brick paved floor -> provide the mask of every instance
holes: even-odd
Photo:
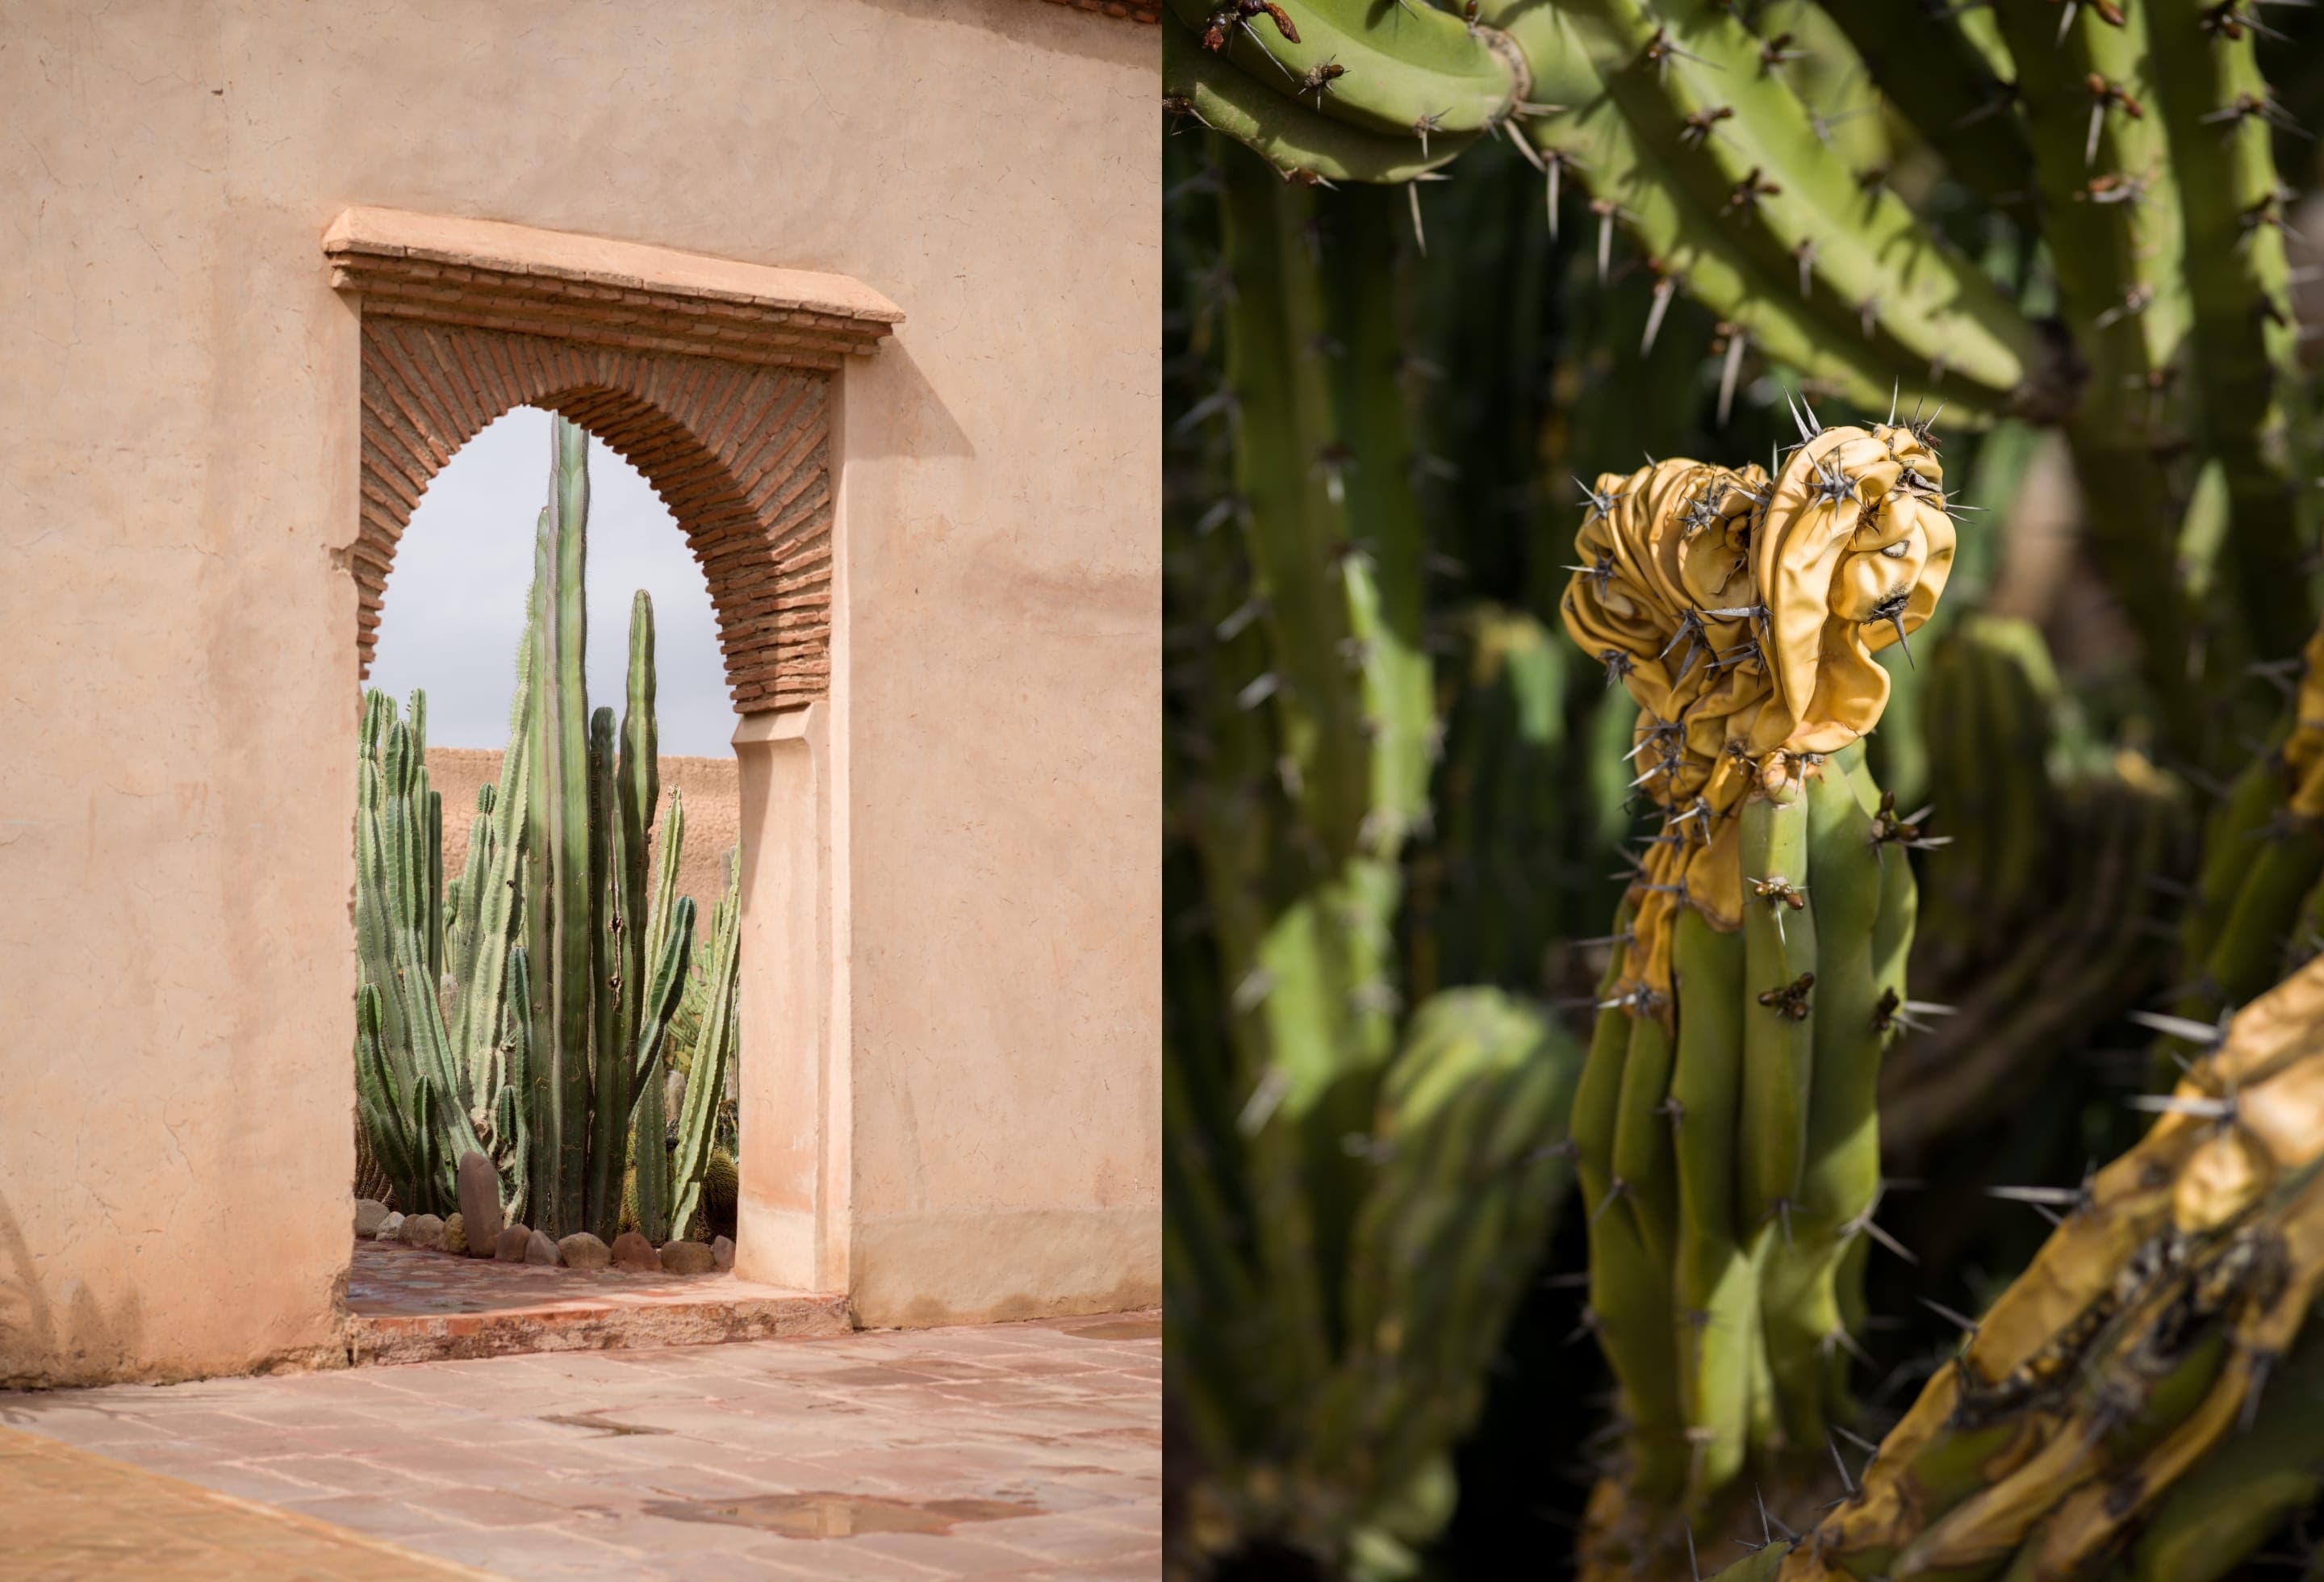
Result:
[[[37,1435],[0,1429],[0,1577],[61,1581],[95,1577],[134,1577],[164,1582],[210,1582],[224,1577],[265,1582],[327,1577],[351,1582],[446,1582],[488,1574],[398,1548],[339,1527],[220,1494]]]
[[[1159,1573],[1159,1325],[1150,1315],[640,1350],[551,1353],[263,1378],[0,1396],[0,1422],[222,1492],[509,1577],[788,1578],[1153,1578]],[[20,1557],[0,1552],[4,1574]]]

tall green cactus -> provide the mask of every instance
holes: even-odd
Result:
[[[586,1228],[610,1239],[621,1217],[623,1172],[634,1154],[655,1184],[650,1228],[668,1223],[660,1080],[665,1035],[686,987],[695,930],[695,902],[674,893],[683,822],[673,817],[660,845],[659,888],[650,888],[658,782],[653,612],[642,589],[632,600],[625,717],[589,709],[586,689],[586,433],[560,417],[553,421],[549,504],[541,513],[502,780],[481,789],[466,864],[444,903],[438,800],[425,784],[424,698],[416,694],[409,726],[377,693],[365,701],[358,845],[358,930],[368,1008],[359,1017],[358,1069],[374,1151],[410,1203],[444,1204],[460,1153],[482,1148],[501,1165],[508,1207],[554,1235]]]
[[[1392,194],[1290,189],[1238,158],[1187,211],[1216,224],[1222,266],[1200,365],[1219,381],[1178,426],[1185,452],[1201,458],[1167,515],[1171,712],[1165,766],[1172,825],[1165,877],[1174,988],[1165,1043],[1167,1390],[1202,1463],[1191,1542],[1205,1555],[1283,1545],[1361,1576],[1397,1576],[1449,1515],[1447,1457],[1481,1403],[1483,1372],[1523,1294],[1571,1166],[1562,1138],[1579,1051],[1540,1008],[1497,990],[1453,987],[1422,997],[1397,949],[1407,853],[1433,838],[1432,776],[1443,727],[1428,647],[1425,550],[1406,401],[1399,209]]]
[[[726,884],[714,913],[707,944],[708,960],[695,1013],[695,1034],[687,1053],[684,1095],[676,1129],[675,1158],[670,1162],[668,1187],[668,1221],[679,1233],[689,1231],[701,1207],[716,1134],[718,1112],[734,1061],[739,1032],[740,853],[729,853]],[[641,1060],[640,1076],[658,1078],[643,1085],[659,1089],[659,1069]],[[641,1158],[646,1152],[644,1127],[639,1127]],[[675,1010],[677,985],[671,985],[671,1008]],[[644,1180],[641,1174],[640,1197],[643,1203]]]

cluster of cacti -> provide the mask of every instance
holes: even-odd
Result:
[[[1178,615],[1167,660],[1171,1016],[1166,1032],[1166,1377],[1172,1411],[1202,1469],[1188,1539],[1206,1556],[1274,1544],[1367,1575],[1396,1575],[1448,1513],[1444,1457],[1478,1410],[1485,1365],[1527,1287],[1571,1166],[1562,1141],[1580,1050],[1543,1008],[1489,988],[1433,989],[1438,975],[1404,969],[1404,861],[1436,826],[1430,788],[1444,726],[1431,656],[1394,262],[1401,215],[1378,193],[1323,199],[1239,159],[1220,168],[1202,221],[1214,224],[1224,286],[1204,304],[1198,354],[1222,384],[1186,404],[1185,467],[1165,524],[1169,596]],[[1563,682],[1526,669],[1533,707],[1563,709]],[[1545,658],[1536,634],[1504,646],[1520,669]]]
[[[1916,834],[1872,785],[1860,746],[1885,707],[1889,680],[1870,656],[1923,624],[1944,587],[1955,542],[1935,446],[1919,427],[1820,430],[1803,417],[1803,441],[1774,472],[1667,460],[1591,486],[1563,612],[1569,635],[1637,701],[1634,781],[1662,816],[1622,907],[1573,1121],[1578,1173],[1591,1207],[1590,1320],[1620,1384],[1624,1452],[1593,1503],[1584,1563],[1609,1577],[1655,1564],[1683,1534],[1671,1515],[1718,1512],[1745,1470],[1822,1454],[1828,1424],[1843,1405],[1860,1268],[1881,1180],[1873,1094],[1882,1052],[1911,1010],[1903,982],[1916,899],[1906,848]]]
[[[1726,0],[1472,0],[1457,14],[1428,5],[1291,0],[1283,5],[1174,0],[1164,81],[1169,106],[1243,142],[1286,177],[1406,185],[1415,226],[1425,218],[1420,185],[1485,135],[1502,135],[1544,168],[1554,232],[1564,193],[1587,186],[1602,279],[1616,230],[1634,239],[1655,285],[1644,326],[1649,346],[1680,290],[1714,310],[1720,379],[1729,394],[1751,353],[1874,411],[1897,389],[1978,421],[2010,413],[2063,427],[2093,510],[2094,544],[2115,594],[2143,630],[2144,677],[2176,754],[2193,763],[2226,754],[2217,700],[2244,693],[2245,662],[2287,657],[2307,626],[2298,489],[2310,458],[2284,237],[2286,211],[2270,130],[2288,120],[2258,72],[2255,0],[1925,7],[1913,0],[1756,7]],[[1907,200],[1897,175],[1932,162],[1958,182],[1961,200],[1946,217]],[[2193,532],[2208,476],[2228,531]],[[1835,85],[1867,84],[1849,106],[1818,97]],[[2047,279],[2030,285],[2024,261],[2039,254]]]
[[[493,785],[481,787],[466,869],[447,897],[441,855],[442,799],[427,782],[425,694],[415,693],[402,720],[386,696],[374,690],[364,697],[358,763],[355,916],[360,967],[355,1050],[359,1120],[374,1160],[409,1213],[450,1213],[456,1202],[454,1172],[463,1153],[482,1151],[502,1169],[513,1209],[524,1209],[530,1063],[528,962],[516,934],[521,913],[515,879],[524,836],[521,800],[498,801]],[[521,792],[530,758],[520,745],[504,763],[504,783]],[[529,708],[520,652],[516,726]]]
[[[2221,1044],[2165,1095],[2140,1102],[2159,1115],[2144,1140],[2061,1198],[2058,1226],[2026,1269],[1978,1319],[1961,1319],[1967,1338],[1856,1476],[1840,1505],[1791,1547],[1776,1574],[1789,1577],[2074,1577],[2121,1573],[2184,1582],[2225,1575],[2316,1492],[2324,1433],[2310,1384],[2319,1365],[2317,1339],[2302,1329],[2324,1269],[2324,963],[2311,963],[2238,1014]]]
[[[2271,130],[2292,121],[2256,67],[2274,27],[2249,0],[2002,0],[1991,6],[1802,0],[1171,0],[1163,60],[1173,138],[1166,224],[1168,1005],[1172,1397],[1179,1419],[1240,1425],[1204,1439],[1189,1504],[1219,1526],[1196,1550],[1264,1575],[1277,1541],[1334,1575],[1499,1575],[1511,1537],[1559,1550],[1566,1513],[1597,1575],[1711,1573],[1729,1540],[1813,1529],[1858,1479],[1851,1434],[1877,1438],[1932,1326],[1916,1294],[1976,1305],[2025,1263],[2043,1217],[2085,1219],[2072,1179],[2122,1148],[2156,1028],[2175,1056],[2324,943],[2321,698],[2268,725],[2311,618],[2317,462]],[[1583,1325],[1613,1372],[1611,1439],[1560,1274],[1522,1300],[1458,1464],[1461,1519],[1434,1476],[1373,1477],[1411,1450],[1377,1422],[1326,1454],[1313,1445],[1314,1357],[1282,1341],[1312,1314],[1339,1344],[1379,1070],[1393,1069],[1404,1005],[1462,983],[1578,996],[1595,961],[1597,1019],[1570,1126],[1590,1260]],[[2293,1346],[2301,1297],[2241,1337],[2286,1350],[2244,1432],[2172,1440],[2190,1375],[2150,1377],[2170,1323],[2211,1322],[2213,1253],[2172,1244],[2181,1284],[2125,1300],[2153,1321],[2042,1311],[2078,1385],[2009,1419],[2029,1459],[1939,1434],[1951,1512],[1907,1486],[1903,1554],[1868,1555],[1855,1575],[2211,1575],[2238,1564],[2319,1486],[2318,1430],[2280,1385],[2324,1372],[2324,1342]],[[1890,416],[1748,467],[1653,461],[1670,453],[1764,456],[1788,393]],[[2014,530],[2019,489],[2075,495],[2080,531],[2061,554]],[[1627,799],[1650,819],[1609,939],[1602,924]],[[1569,472],[1586,481],[1584,540],[1571,557],[1546,516]],[[1733,1575],[1808,1574],[1810,1550],[1772,1540]],[[2102,1283],[2159,1255],[2060,1257]],[[1919,418],[1944,402],[1944,471]],[[1544,643],[1555,607],[1579,648]],[[2221,803],[2196,850],[2198,797]]]
[[[695,933],[695,902],[675,893],[684,815],[676,800],[653,853],[659,791],[652,606],[641,589],[632,604],[625,715],[588,708],[586,689],[586,433],[560,417],[552,421],[550,496],[537,526],[535,568],[501,781],[482,787],[464,872],[447,889],[442,874],[440,798],[426,785],[424,697],[415,693],[408,725],[377,691],[366,695],[359,782],[357,924],[361,956],[356,1051],[362,1119],[371,1149],[408,1212],[438,1211],[453,1202],[456,1161],[474,1149],[496,1161],[507,1211],[554,1236],[586,1229],[611,1240],[625,1213],[654,1241],[689,1222],[698,1204],[734,1039],[736,911],[732,878],[713,930],[711,969],[696,1020],[707,1025],[670,1144],[665,1099],[667,1034],[687,988]]]

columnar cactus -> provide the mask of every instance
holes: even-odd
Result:
[[[668,1222],[680,1235],[689,1228],[704,1201],[716,1136],[719,1109],[734,1061],[739,1032],[740,851],[729,853],[725,887],[713,916],[695,1037],[690,1049],[668,1186]],[[646,1087],[660,1088],[659,1068],[641,1067],[641,1078],[650,1074]],[[645,1127],[639,1126],[641,1159],[647,1151]],[[688,932],[691,929],[690,911],[685,918]]]
[[[585,687],[586,434],[561,418],[553,421],[550,500],[538,524],[535,566],[501,782],[481,788],[466,866],[445,904],[439,799],[426,787],[424,697],[415,693],[409,726],[376,691],[366,698],[360,774],[357,919],[364,997],[358,1013],[357,1064],[368,1136],[406,1206],[448,1204],[456,1159],[480,1148],[500,1166],[509,1211],[557,1235],[586,1227],[610,1239],[621,1217],[623,1169],[634,1151],[655,1182],[652,1226],[668,1219],[660,1079],[663,1038],[685,987],[694,934],[694,902],[673,893],[681,828],[675,819],[661,847],[659,891],[648,895],[657,782],[652,610],[642,590],[632,601],[626,710],[617,742],[613,710],[589,712]]]
[[[1622,1462],[1594,1499],[1587,1561],[1609,1576],[1659,1564],[1681,1536],[1670,1515],[1715,1510],[1748,1466],[1823,1454],[1827,1424],[1846,1412],[1845,1370],[1861,1302],[1856,1288],[1880,1182],[1874,1089],[1881,1053],[1909,1008],[1903,980],[1916,896],[1904,847],[1914,834],[1877,793],[1862,764],[1862,739],[1878,721],[1889,682],[1872,657],[1925,623],[1945,585],[1955,541],[1935,447],[1919,426],[1818,430],[1803,417],[1803,441],[1773,474],[1674,459],[1591,487],[1563,615],[1570,636],[1637,700],[1636,782],[1664,818],[1625,901],[1572,1123],[1579,1178],[1591,1210],[1590,1318],[1619,1383],[1626,1432]]]
[[[482,1150],[507,1169],[522,1157],[523,1133],[502,1122],[524,1078],[523,1001],[511,996],[509,983],[523,975],[510,898],[521,837],[498,845],[492,796],[483,795],[455,923],[446,930],[440,845],[440,796],[427,785],[425,696],[415,692],[404,720],[383,694],[373,690],[364,699],[358,771],[356,922],[360,971],[356,1050],[359,1111],[373,1153],[410,1212],[442,1211],[453,1199],[453,1172],[463,1152]],[[447,938],[470,963],[466,980],[451,977],[442,968]],[[507,773],[521,782],[526,759],[512,753]]]

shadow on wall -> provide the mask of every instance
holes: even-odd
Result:
[[[972,25],[1015,42],[1036,45],[1087,58],[1131,64],[1152,61],[1158,69],[1160,47],[1158,29],[1153,24],[1105,14],[1074,0],[1056,0],[1045,5],[1028,4],[1026,0],[982,0],[964,5],[954,0],[869,0],[876,8],[916,19]],[[1112,0],[1132,9],[1146,10],[1151,0]]]
[[[8,1201],[0,1198],[0,1389],[32,1387],[108,1375],[117,1371],[124,1360],[147,1355],[142,1303],[134,1287],[109,1310],[86,1282],[74,1282],[68,1306],[59,1310],[41,1284],[32,1252]],[[0,1404],[0,1423],[22,1418]]]

